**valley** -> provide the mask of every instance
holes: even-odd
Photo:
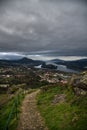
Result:
[[[87,70],[84,71],[80,70],[77,74],[77,70],[71,71],[65,71],[66,68],[65,65],[58,65],[55,63],[46,63],[42,61],[35,61],[25,58],[22,59],[17,61],[0,61],[1,62],[0,67],[0,113],[2,117],[0,121],[0,128],[1,130],[5,129],[8,118],[16,98],[18,99],[17,102],[17,110],[15,105],[14,107],[14,112],[17,111],[17,118],[14,113],[9,121],[8,126],[9,130],[14,129],[12,130],[16,130],[17,126],[19,127],[21,126],[17,124],[20,120],[20,113],[22,117],[22,113],[20,111],[22,104],[23,106],[22,102],[26,100],[26,96],[27,96],[31,99],[29,94],[33,95],[33,91],[34,92],[40,91],[39,92],[36,96],[35,94],[36,102],[35,107],[37,108],[39,113],[44,120],[46,127],[44,125],[42,129],[46,128],[50,130],[74,130],[72,129],[79,130],[86,130],[86,126],[87,116],[86,111],[87,105],[86,101],[87,93]],[[40,124],[34,125],[37,129],[33,128],[33,123],[31,127],[35,130],[39,129],[36,127]],[[31,103],[29,105],[31,104],[30,108],[33,109],[33,107]],[[34,117],[30,119],[35,121]],[[26,125],[25,127],[23,130],[26,130]],[[59,68],[56,69],[55,65]],[[25,110],[24,108],[23,111]],[[27,120],[26,123],[27,125]]]

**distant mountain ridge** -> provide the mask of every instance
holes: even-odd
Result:
[[[25,57],[21,59],[11,60],[0,60],[0,65],[4,66],[9,65],[7,66],[16,65],[26,65],[33,66],[43,64],[43,61],[35,60],[33,60]]]
[[[72,61],[66,61],[58,59],[54,59],[49,61],[44,62],[46,61],[36,60],[34,60],[24,57],[23,58],[14,60],[7,60],[1,59],[0,62],[0,66],[8,66],[23,65],[27,65],[31,67],[42,65],[43,69],[45,66],[45,68],[49,68],[51,69],[51,64],[52,66],[52,68],[56,68],[55,66],[58,65],[63,65],[70,69],[81,71],[79,70],[87,70],[87,59],[84,59]],[[45,63],[49,62],[50,66],[50,67],[49,66],[49,65]],[[54,64],[54,67],[53,66]]]

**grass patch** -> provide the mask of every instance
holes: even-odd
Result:
[[[22,101],[24,97],[24,94],[20,94],[17,96],[16,94],[9,102],[5,103],[6,104],[2,106],[0,110],[0,116],[1,114],[0,121],[0,130],[4,130],[8,119],[9,117],[9,115],[12,109],[12,111],[12,113],[11,118],[9,122],[8,129],[11,130],[15,130],[17,126],[18,121],[16,117],[16,110],[17,112],[17,117],[19,117],[20,110],[20,106]],[[15,105],[14,106],[13,111],[12,108],[14,103],[15,103],[15,99],[17,102],[16,103],[18,104]],[[17,100],[16,99],[17,97]],[[17,105],[17,108],[16,106]]]
[[[48,126],[49,130],[87,130],[87,96],[82,96],[78,97],[74,95],[72,89],[64,88],[60,86],[57,86],[53,87],[49,87],[47,91],[43,92],[42,91],[39,95],[38,93],[37,100],[37,105],[40,112],[45,121],[47,126]],[[61,103],[61,102],[54,105],[53,106],[52,101],[55,95],[57,95],[58,94],[64,94],[66,95],[65,100],[66,101]]]

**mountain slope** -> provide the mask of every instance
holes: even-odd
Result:
[[[35,60],[29,59],[24,57],[24,58],[17,60],[0,60],[0,66],[9,66],[14,65],[12,66],[17,65],[27,65],[32,66],[39,65],[43,63],[43,61]]]
[[[58,65],[63,65],[67,66],[67,68],[75,70],[87,70],[86,66],[87,68],[87,59],[84,59],[72,61],[65,61],[57,59],[56,59],[49,61]]]

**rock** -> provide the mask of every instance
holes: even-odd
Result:
[[[53,101],[52,99],[52,104],[56,104],[61,102],[62,104],[65,100],[65,94],[57,94],[59,95],[55,95]]]
[[[77,95],[86,95],[87,93],[87,72],[85,72],[81,73],[82,74],[72,76],[71,80],[70,83],[71,81],[70,85],[71,85],[73,90],[76,96]]]

